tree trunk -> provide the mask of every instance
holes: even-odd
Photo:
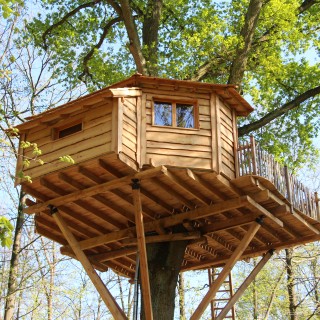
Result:
[[[231,66],[229,78],[228,83],[235,84],[240,86],[245,72],[247,68],[247,64],[253,40],[254,35],[260,14],[264,1],[260,0],[251,0],[249,4],[245,19],[245,22],[240,34],[241,40],[239,45],[234,59]]]
[[[293,250],[291,249],[287,249],[285,250],[286,254],[286,261],[287,281],[287,288],[289,300],[289,304],[290,320],[297,320],[296,309],[296,300],[294,284],[294,275],[292,261],[292,256]]]
[[[152,304],[153,314],[153,320],[173,320],[175,303],[176,289],[179,273],[188,241],[177,241],[175,242],[169,242],[150,244],[147,245],[148,266],[149,270],[150,284]],[[143,303],[141,303],[142,308],[141,313],[141,319],[145,320],[143,307]]]
[[[22,191],[20,191],[17,219],[16,224],[12,252],[10,263],[9,279],[8,280],[7,293],[4,314],[4,320],[13,320],[14,316],[14,310],[16,299],[17,284],[18,266],[19,258],[20,254],[21,240],[22,233],[24,221],[23,204],[23,199],[24,195]]]

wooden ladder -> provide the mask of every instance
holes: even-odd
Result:
[[[224,308],[233,296],[232,276],[230,272],[229,274],[217,292],[216,296],[212,300],[210,304],[211,306],[211,316],[212,320],[216,320],[219,315],[219,314]],[[208,268],[209,285],[211,286],[212,284],[218,276],[220,272],[220,268],[210,268],[209,270]],[[230,311],[228,313],[224,318],[225,319],[229,319],[236,320],[235,313],[235,309],[233,306]]]

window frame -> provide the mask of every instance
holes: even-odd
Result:
[[[198,102],[197,100],[171,99],[160,97],[153,97],[152,104],[152,125],[155,126],[163,128],[172,128],[186,130],[199,130],[199,111]],[[177,126],[176,108],[177,104],[186,104],[192,106],[193,106],[193,116],[194,126],[190,128]],[[172,121],[172,125],[160,125],[155,123],[155,104],[157,103],[164,103],[171,104],[172,108],[171,110],[172,114],[171,113]]]
[[[79,120],[73,121],[58,127],[53,128],[52,131],[52,139],[55,140],[60,140],[74,135],[83,131],[83,120],[81,119]],[[81,125],[81,127],[80,129],[70,133],[61,137],[60,134],[63,131],[67,129],[74,127]]]

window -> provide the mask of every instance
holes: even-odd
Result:
[[[196,118],[197,116],[196,111],[197,111],[195,103],[173,102],[164,102],[156,100],[154,103],[154,115],[153,124],[161,126],[167,126],[183,128],[197,128],[197,123]]]
[[[73,123],[68,125],[53,129],[53,137],[55,140],[58,139],[63,138],[78,132],[82,131],[82,122],[76,122],[78,123]]]

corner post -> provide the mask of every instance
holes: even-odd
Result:
[[[315,192],[314,194],[316,209],[316,217],[319,222],[320,220],[320,213],[319,202],[320,200],[318,196],[318,192]]]
[[[89,260],[85,254],[81,249],[79,243],[74,236],[63,218],[59,213],[57,208],[53,206],[49,206],[51,214],[76,256],[84,268],[87,274],[96,288],[106,305],[115,319],[124,320],[128,320],[126,316],[113,297],[91,264]]]
[[[293,211],[293,207],[292,192],[292,188],[290,178],[288,167],[285,164],[284,169],[285,177],[287,192],[288,197],[287,200],[288,200],[290,204],[290,208],[291,214]]]
[[[253,136],[251,134],[250,139],[251,148],[252,162],[252,173],[253,175],[257,175],[257,171],[256,154],[256,149],[255,140]]]
[[[140,181],[137,179],[132,179],[132,189],[133,199],[135,210],[135,218],[137,238],[138,249],[138,253],[140,258],[140,268],[142,287],[142,291],[143,301],[145,316],[146,320],[153,320],[153,316],[151,298],[151,294],[149,276],[147,257],[145,236],[143,220],[143,216],[142,209],[140,193]]]

